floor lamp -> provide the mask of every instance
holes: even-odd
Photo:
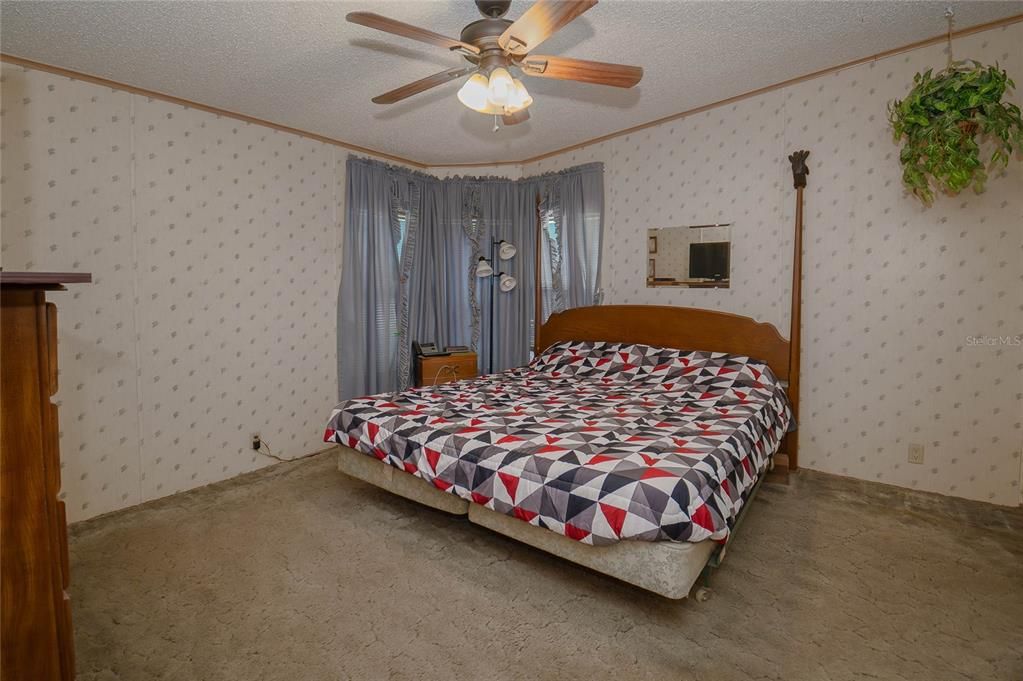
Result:
[[[506,293],[512,291],[517,285],[517,280],[511,275],[494,269],[493,264],[502,261],[510,261],[518,252],[514,245],[504,240],[497,240],[492,238],[490,248],[490,259],[480,256],[476,268],[476,276],[481,279],[489,279],[490,283],[489,292],[490,301],[488,327],[488,346],[487,373],[493,373],[494,359],[494,332],[497,295],[498,291]]]

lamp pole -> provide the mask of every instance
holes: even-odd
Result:
[[[496,312],[496,281],[499,275],[495,267],[490,277],[490,290],[491,306],[489,318],[488,353],[488,374],[493,373],[494,357],[494,320]],[[496,247],[499,242],[491,236],[490,261],[492,268],[496,265],[497,261]]]
[[[485,257],[479,256],[477,268],[477,276],[481,278],[490,277],[490,306],[488,324],[487,373],[494,373],[495,355],[494,347],[495,341],[495,327],[496,303],[498,298],[497,291],[498,286],[502,291],[509,292],[516,288],[517,282],[515,277],[502,271],[497,271],[494,265],[503,260],[510,260],[516,255],[516,247],[507,241],[495,239],[491,235],[490,259],[488,263]]]

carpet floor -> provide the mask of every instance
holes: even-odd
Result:
[[[1021,512],[807,472],[795,475],[791,486],[764,485],[712,582],[713,596],[706,602],[666,600],[572,565],[454,517],[418,505],[337,473],[333,454],[326,453],[78,524],[71,529],[72,584],[78,676],[81,681],[170,679],[307,681],[342,679],[503,679],[810,680],[883,679],[1018,681],[1023,678],[1023,516]]]

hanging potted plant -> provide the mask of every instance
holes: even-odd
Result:
[[[977,194],[984,190],[989,168],[1006,167],[1013,154],[1023,146],[1023,121],[1019,107],[1001,98],[1015,86],[1006,71],[971,60],[953,62],[935,76],[930,69],[914,76],[914,86],[905,99],[890,102],[888,110],[896,144],[904,140],[900,156],[905,186],[927,205],[933,201],[935,188],[954,196],[970,185]],[[991,154],[985,162],[985,149]]]

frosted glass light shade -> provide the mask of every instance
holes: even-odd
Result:
[[[484,257],[480,257],[477,264],[476,271],[476,277],[483,278],[493,275],[494,271],[489,262]]]
[[[499,244],[498,251],[499,258],[506,261],[514,257],[517,251],[516,247],[511,243],[502,240]]]
[[[484,112],[488,105],[488,92],[489,86],[487,78],[483,75],[479,73],[475,73],[470,78],[462,87],[457,94],[458,99],[467,107],[477,111]]]
[[[522,82],[518,79],[513,79],[513,86],[510,92],[506,106],[506,110],[511,114],[526,108],[532,104],[533,99],[529,94]]]
[[[515,277],[505,273],[501,273],[499,277],[499,287],[502,292],[510,292],[516,287],[517,283]]]
[[[513,79],[507,70],[502,67],[497,67],[490,74],[487,100],[492,104],[499,107],[505,107],[508,103],[509,97],[515,90]]]

